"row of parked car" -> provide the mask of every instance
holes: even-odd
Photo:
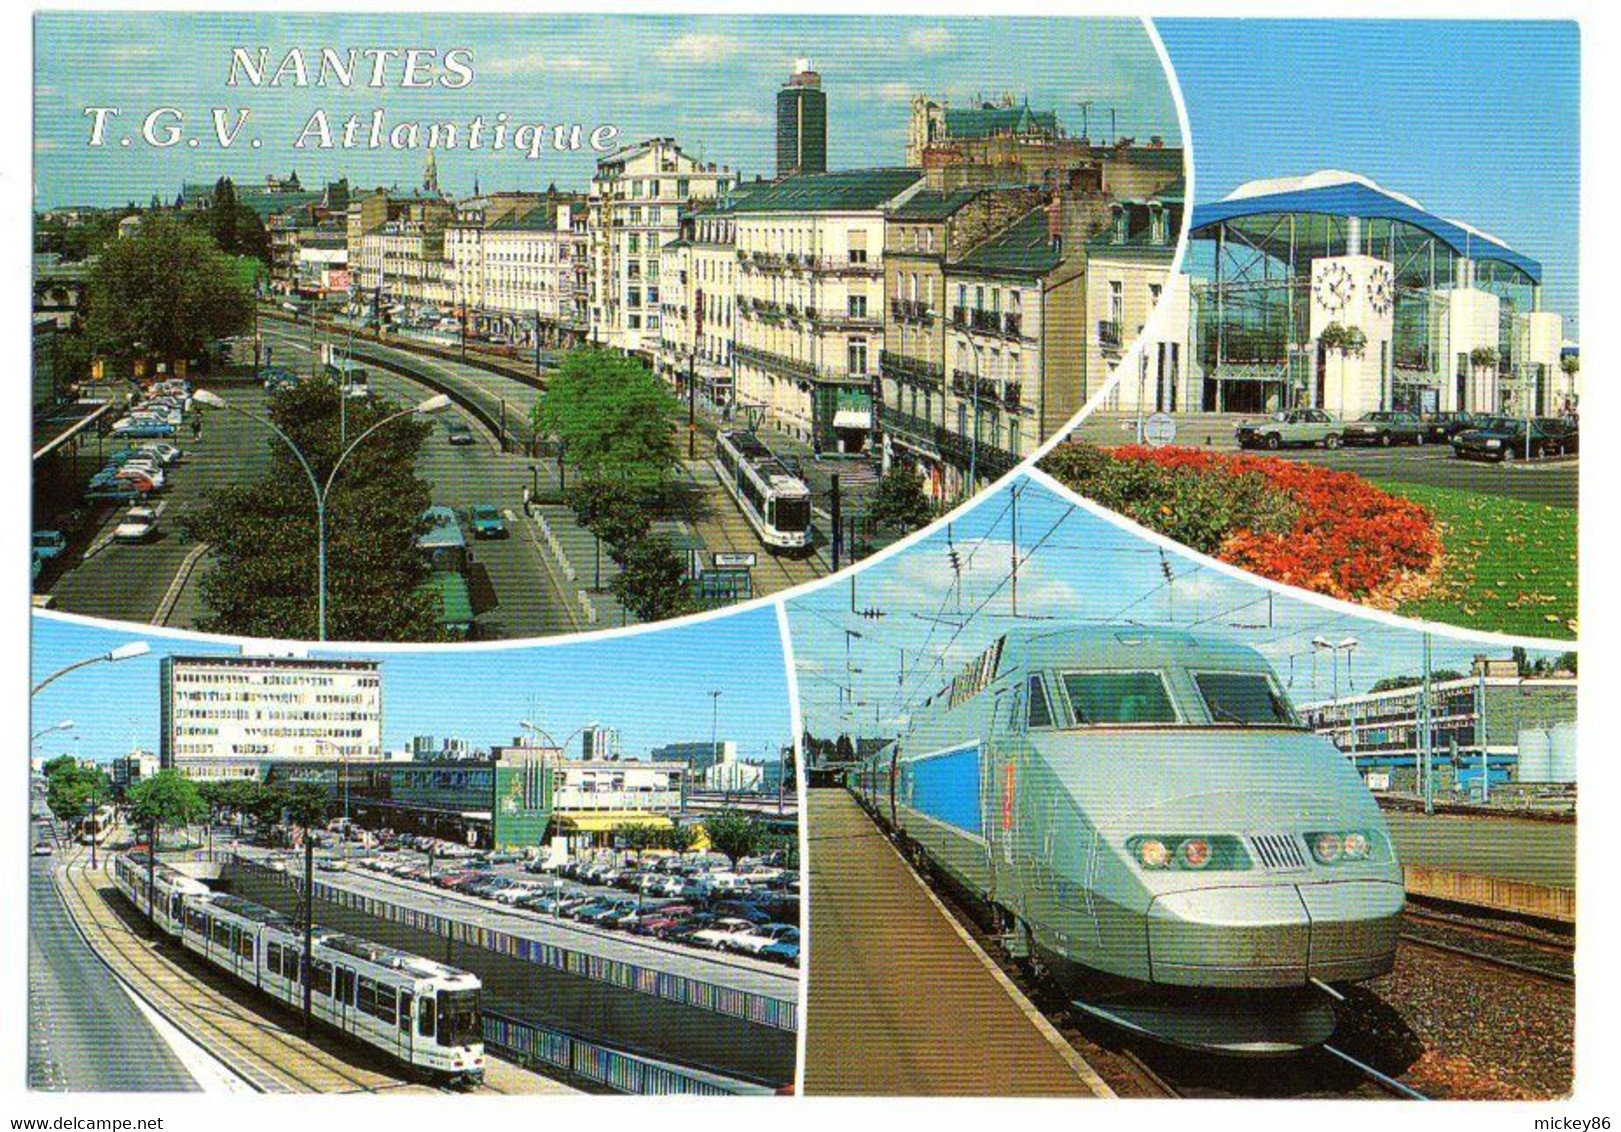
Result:
[[[356,861],[357,868],[538,914],[699,948],[731,952],[790,965],[798,964],[799,930],[788,918],[798,919],[798,896],[784,880],[789,874],[764,860],[741,861],[735,872],[711,855],[681,860],[661,868],[624,868],[601,862],[570,860],[557,869],[538,868],[532,861],[525,871],[549,873],[549,878],[532,880],[491,871],[499,854],[475,855],[451,867],[439,865],[431,870],[425,861],[396,853],[383,853]],[[677,881],[682,896],[670,896],[654,880]],[[729,880],[707,885],[706,879],[724,874]],[[609,886],[623,891],[604,891],[583,886]],[[565,882],[564,871],[578,882]]]
[[[1332,450],[1344,445],[1389,447],[1398,444],[1423,445],[1427,443],[1448,443],[1459,457],[1507,460],[1527,456],[1525,418],[1460,412],[1419,413],[1391,410],[1369,412],[1354,421],[1341,421],[1320,408],[1299,408],[1276,413],[1265,419],[1240,421],[1234,430],[1239,447],[1275,450],[1286,447],[1319,446]],[[1536,458],[1577,453],[1580,433],[1575,418],[1540,417],[1530,420],[1531,437],[1529,455]]]

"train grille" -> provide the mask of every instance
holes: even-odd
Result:
[[[1299,838],[1289,835],[1253,835],[1249,840],[1262,866],[1271,869],[1297,869],[1306,867],[1306,860]]]

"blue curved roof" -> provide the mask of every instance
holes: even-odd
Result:
[[[1301,213],[1395,220],[1426,230],[1468,259],[1501,261],[1519,269],[1540,285],[1543,266],[1536,260],[1452,222],[1360,182],[1351,182],[1224,200],[1194,207],[1190,231],[1195,234],[1220,222],[1261,215]]]

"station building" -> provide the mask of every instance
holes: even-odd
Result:
[[[1194,208],[1184,269],[1192,281],[1184,326],[1157,319],[1148,342],[1191,340],[1191,394],[1153,405],[1167,410],[1256,413],[1315,406],[1345,419],[1382,409],[1547,415],[1575,406],[1575,386],[1561,366],[1562,316],[1542,309],[1542,264],[1468,223],[1434,214],[1416,200],[1353,173],[1328,170],[1246,183],[1220,201]]]
[[[1521,677],[1513,663],[1479,658],[1468,675],[1431,681],[1431,750],[1438,792],[1471,792],[1478,786],[1482,766],[1488,766],[1492,787],[1509,782],[1562,787],[1574,783],[1573,745],[1577,680],[1573,673]],[[1420,787],[1423,685],[1417,682],[1392,689],[1351,695],[1301,709],[1308,726],[1334,741],[1372,788],[1412,792]],[[1563,753],[1557,760],[1543,755],[1555,747]]]

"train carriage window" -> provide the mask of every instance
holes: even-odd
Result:
[[[403,1032],[409,1032],[413,1014],[414,996],[413,992],[407,989],[400,989],[399,994],[398,1027]]]
[[[251,962],[255,959],[256,941],[250,933],[245,931],[238,931],[236,951],[238,956]]]
[[[207,935],[207,918],[199,909],[187,908],[185,916],[186,929],[196,934]]]
[[[333,968],[331,964],[320,960],[315,960],[312,965],[311,982],[312,992],[317,992],[329,998],[333,996]]]
[[[354,1005],[355,999],[355,974],[353,970],[339,965],[336,969],[336,997],[338,1001],[346,1005]]]
[[[430,995],[420,1000],[420,1010],[417,1035],[424,1037],[433,1037],[435,1033],[437,1016],[435,998]]]
[[[283,974],[282,959],[282,949],[280,944],[273,941],[268,941],[266,951],[266,967],[270,972],[279,976]]]
[[[1062,681],[1071,709],[1073,725],[1173,724],[1178,722],[1178,716],[1161,674],[1151,671],[1095,671],[1063,674]]]
[[[170,910],[169,915],[171,920],[178,921],[182,914],[183,899],[181,895],[177,893],[172,896],[170,902]]]
[[[1256,672],[1235,673],[1203,672],[1192,675],[1212,722],[1251,725],[1299,726],[1292,709],[1269,676]]]
[[[231,941],[231,926],[224,922],[210,918],[211,932],[211,939],[214,944],[229,948]]]
[[[377,1012],[377,995],[378,987],[374,980],[364,976],[359,976],[357,983],[355,1002],[356,1008],[363,1013],[375,1016]]]
[[[1033,674],[1028,681],[1028,725],[1033,728],[1040,727],[1051,727],[1054,721],[1041,677]]]

